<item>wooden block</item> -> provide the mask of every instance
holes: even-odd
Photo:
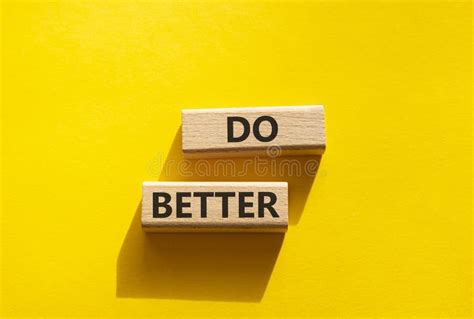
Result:
[[[286,232],[288,224],[288,184],[284,182],[144,182],[142,196],[142,226],[145,231],[155,232]]]
[[[182,110],[182,149],[186,158],[224,157],[258,155],[267,155],[274,156],[276,151],[279,155],[297,155],[320,154],[324,152],[326,143],[325,138],[324,113],[323,106],[297,106],[292,107],[264,107],[242,108],[204,109]]]

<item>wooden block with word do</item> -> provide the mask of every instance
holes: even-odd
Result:
[[[141,219],[143,230],[151,232],[286,232],[288,224],[288,184],[284,182],[143,182],[142,213]]]
[[[324,111],[322,106],[293,106],[291,107],[264,107],[242,108],[204,109],[191,109],[182,111],[182,149],[185,157],[192,158],[245,156],[256,155],[266,155],[274,157],[278,155],[297,155],[320,154],[324,152],[326,144],[325,137]]]

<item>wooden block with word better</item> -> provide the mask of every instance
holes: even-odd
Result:
[[[297,155],[320,154],[324,152],[326,144],[323,106],[293,106],[291,107],[264,107],[242,108],[204,109],[191,109],[182,111],[182,149],[185,157],[192,158],[244,156],[255,155],[266,155],[274,157],[278,155]]]
[[[286,232],[288,224],[288,184],[284,182],[143,182],[142,213],[141,219],[143,230],[151,232]]]

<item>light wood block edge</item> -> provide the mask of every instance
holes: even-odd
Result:
[[[183,156],[190,159],[197,158],[221,158],[259,156],[269,156],[269,148],[273,148],[277,147],[279,151],[279,156],[322,155],[326,149],[325,122],[324,107],[321,105],[311,105],[307,106],[286,106],[264,107],[225,108],[209,109],[188,109],[182,110],[182,146]],[[308,141],[308,136],[293,136],[287,131],[285,140],[291,139],[290,143],[281,143],[277,140],[267,143],[247,143],[242,145],[217,143],[217,144],[208,143],[204,145],[196,145],[192,142],[200,139],[200,135],[205,142],[208,137],[203,132],[202,124],[197,123],[192,121],[193,115],[199,115],[200,118],[205,117],[205,127],[215,135],[217,131],[225,135],[222,118],[220,118],[218,127],[213,119],[213,115],[218,116],[224,116],[227,114],[247,116],[253,116],[256,114],[274,114],[275,111],[279,116],[283,116],[283,124],[298,127],[297,121],[292,122],[291,113],[296,111],[301,121],[301,113],[308,112],[317,113],[318,120],[316,134],[311,143],[304,144],[299,144],[295,141],[303,140]],[[304,129],[300,126],[298,131],[304,133]],[[310,130],[314,133],[315,129]]]
[[[281,206],[283,210],[279,211],[281,219],[275,224],[271,223],[268,219],[265,221],[254,218],[246,220],[246,223],[233,223],[231,218],[226,224],[222,221],[196,224],[191,223],[186,223],[179,225],[160,225],[150,219],[150,206],[149,199],[142,197],[142,212],[141,217],[142,229],[146,232],[187,232],[207,232],[211,233],[230,232],[242,232],[259,233],[286,232],[288,228],[288,182],[143,182],[143,193],[145,193],[147,187],[164,186],[164,188],[177,189],[184,190],[192,188],[198,190],[204,187],[211,188],[219,188],[238,189],[241,191],[248,189],[259,189],[263,190],[268,189],[278,190],[280,196],[279,200],[284,201]],[[229,218],[232,214],[229,210]],[[261,224],[255,223],[260,222]]]

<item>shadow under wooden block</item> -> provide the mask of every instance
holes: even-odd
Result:
[[[146,234],[141,227],[141,207],[139,203],[119,254],[117,265],[116,296],[124,298],[153,298],[258,302],[262,299],[284,240],[284,233],[166,233]],[[179,130],[163,163],[158,181],[287,181],[289,185],[289,224],[297,224],[303,211],[321,160],[321,156],[307,156],[283,157],[278,156],[278,149],[270,149],[267,157],[258,156],[247,158],[225,159],[184,159],[181,149],[181,130]]]
[[[179,233],[148,234],[143,232],[140,221],[141,205],[139,205],[123,244],[117,262],[117,286],[116,293],[117,297],[130,298],[154,298],[200,300],[220,300],[250,302],[259,302],[263,296],[284,239],[284,233]]]

